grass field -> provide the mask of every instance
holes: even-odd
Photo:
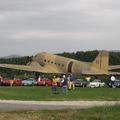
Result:
[[[49,101],[57,100],[55,101],[62,100],[111,100],[109,101],[116,100],[120,100],[120,89],[118,88],[112,89],[114,88],[77,88],[74,90],[69,90],[67,94],[63,94],[60,87],[58,88],[59,94],[53,94],[51,90],[51,87],[36,87],[32,86],[30,87],[0,87],[0,99],[4,99],[8,100],[12,99],[15,100],[28,100],[45,101]]]
[[[86,109],[79,109],[75,110],[71,109],[63,110],[49,110],[33,111],[22,111],[14,112],[16,111],[12,112],[0,112],[0,120],[120,120],[120,105],[118,106],[102,107],[98,107]]]

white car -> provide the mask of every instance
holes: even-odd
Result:
[[[35,80],[29,79],[25,79],[27,80],[23,80],[22,83],[23,86],[30,86],[37,85],[37,82]]]
[[[95,79],[95,80],[89,83],[88,86],[89,87],[93,88],[98,87],[102,87],[106,84],[103,82],[100,81],[102,80]]]

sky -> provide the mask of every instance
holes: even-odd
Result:
[[[120,0],[0,0],[0,56],[5,56],[13,54],[24,55],[35,55],[36,53],[44,51],[52,53],[73,52],[79,51],[94,50],[96,49],[101,50],[119,50],[120,44]]]

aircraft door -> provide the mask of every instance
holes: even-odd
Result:
[[[70,73],[72,73],[72,67],[74,62],[72,61],[71,60],[68,64],[67,72]]]

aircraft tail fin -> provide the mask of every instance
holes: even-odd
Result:
[[[108,70],[109,60],[109,53],[106,51],[101,51],[93,62],[92,65],[93,68],[97,69],[101,72],[106,73],[104,74],[108,74]]]

